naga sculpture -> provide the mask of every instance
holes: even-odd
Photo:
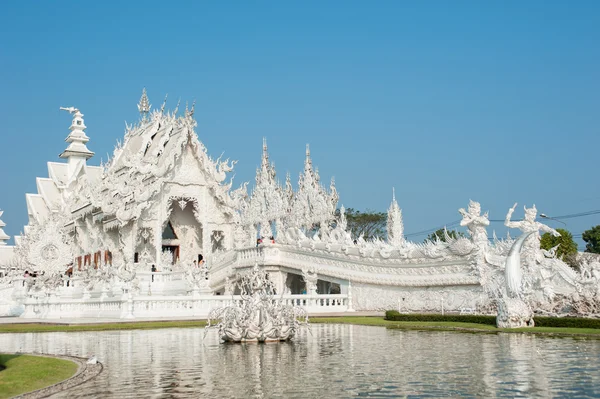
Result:
[[[505,289],[498,299],[497,327],[502,328],[509,328],[530,327],[534,327],[533,313],[530,307],[522,298],[522,282],[521,259],[520,253],[526,239],[535,232],[531,231],[521,235],[514,243],[511,248],[505,263]]]

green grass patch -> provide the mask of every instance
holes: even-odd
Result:
[[[577,317],[560,317],[534,316],[534,321],[536,327],[534,331],[562,331],[565,333],[573,333],[574,330],[578,333],[595,334],[600,333],[600,319]],[[496,317],[487,315],[430,314],[402,314],[394,310],[386,311],[385,319],[393,321],[444,322],[473,323],[494,326],[496,325]],[[531,331],[527,328],[521,329],[511,329],[511,331]]]
[[[323,323],[332,324],[350,324],[370,326],[379,326],[396,329],[419,330],[476,332],[495,333],[499,332],[548,334],[553,335],[576,335],[600,338],[600,328],[577,328],[569,326],[559,327],[542,325],[538,326],[538,319],[544,319],[535,317],[536,327],[532,328],[510,329],[499,329],[495,327],[495,316],[461,315],[445,315],[395,314],[390,311],[385,316],[394,316],[392,320],[374,316],[310,317],[310,324],[317,324]],[[24,323],[20,324],[6,324],[0,325],[0,333],[55,332],[75,332],[121,330],[170,328],[192,328],[205,327],[207,323],[204,319],[195,321],[166,321],[132,322],[97,324],[85,324],[75,325]],[[492,318],[494,323],[490,324]]]
[[[69,378],[77,372],[78,365],[73,362],[68,360],[38,356],[11,354],[0,354],[0,365],[4,367],[0,374],[0,398],[8,398],[52,385]]]
[[[449,322],[470,323],[486,325],[496,326],[496,316],[480,315],[439,314],[416,314],[411,313],[407,314],[400,313],[394,310],[386,311],[385,320],[401,321],[436,322]]]
[[[0,333],[13,333],[36,332],[77,332],[96,331],[119,330],[149,329],[170,328],[179,328],[202,327],[206,326],[206,321],[202,320],[194,321],[161,321],[135,322],[84,324],[63,324],[28,323],[14,324],[4,324],[0,325]]]
[[[449,321],[419,321],[416,314],[411,314],[413,320],[407,321],[386,320],[380,317],[358,317],[354,316],[334,317],[314,317],[309,320],[313,324],[323,323],[330,324],[349,324],[373,326],[381,326],[393,329],[443,331],[475,332],[488,333],[529,333],[561,336],[565,335],[574,336],[582,336],[600,339],[600,329],[561,327],[541,327],[510,329],[500,329],[495,327],[495,325],[467,322]]]
[[[489,332],[490,331],[495,332],[499,330],[494,326],[485,325],[474,323],[450,322],[409,321],[403,321],[387,320],[381,317],[367,316],[345,316],[343,317],[314,317],[310,319],[310,323],[315,324],[323,323],[324,324],[350,324],[372,326],[383,326],[389,328],[408,329],[431,330],[463,330]]]

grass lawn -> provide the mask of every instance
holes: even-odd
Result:
[[[78,365],[68,360],[28,355],[0,354],[0,366],[5,367],[0,373],[0,398],[9,398],[24,393],[32,391],[49,386],[69,378],[75,374],[78,368]]]
[[[446,331],[462,331],[492,333],[504,332],[511,333],[528,333],[552,335],[568,335],[583,336],[600,339],[600,329],[576,328],[541,327],[510,329],[501,329],[491,325],[473,323],[451,322],[430,322],[408,321],[392,321],[386,320],[382,317],[361,317],[346,316],[342,317],[314,317],[309,320],[314,324],[320,323],[337,324],[351,324],[375,326],[384,326],[389,328],[400,329],[425,330]]]
[[[35,323],[7,324],[0,325],[0,333],[13,333],[36,332],[70,332],[118,330],[147,329],[170,328],[203,327],[207,324],[203,319],[196,321],[163,321],[141,322],[108,323],[98,324],[65,325],[55,324],[39,324]]]
[[[397,329],[476,332],[489,333],[507,332],[514,333],[529,333],[553,335],[566,335],[583,336],[600,339],[600,329],[574,328],[541,327],[512,329],[500,329],[490,325],[474,323],[452,322],[437,321],[433,322],[423,321],[387,321],[383,317],[363,316],[345,316],[341,317],[310,317],[310,323],[315,324],[325,323],[332,324],[351,324],[373,326],[380,326]],[[203,320],[196,321],[170,321],[136,322],[97,324],[71,325],[36,324],[32,323],[12,324],[0,324],[0,333],[52,332],[99,331],[116,330],[174,328],[205,327],[207,323]]]

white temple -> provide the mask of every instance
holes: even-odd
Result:
[[[0,313],[33,318],[207,316],[211,309],[229,305],[238,298],[234,282],[241,272],[250,271],[256,263],[264,266],[280,300],[305,307],[311,313],[362,310],[440,311],[492,312],[505,284],[504,267],[513,239],[488,241],[488,214],[481,215],[480,205],[472,201],[467,210],[460,210],[471,238],[445,237],[445,241],[415,243],[405,240],[401,210],[394,194],[388,213],[387,240],[367,240],[349,235],[343,205],[337,218],[338,193],[332,180],[327,190],[313,166],[308,145],[303,169],[295,191],[288,173],[284,187],[277,182],[274,164],[269,161],[267,142],[263,140],[262,160],[250,195],[245,184],[235,190],[227,179],[236,162],[211,158],[195,131],[194,105],[179,116],[177,107],[172,113],[164,108],[152,110],[145,89],[138,106],[141,117],[136,124],[128,126],[122,143],[118,143],[108,164],[97,166],[86,164],[95,154],[89,150],[83,115],[77,108],[62,108],[73,116],[66,150],[59,156],[66,162],[48,162],[48,177],[37,179],[37,194],[26,194],[29,222],[13,246],[4,245],[7,238],[0,220]],[[536,208],[526,209],[525,220],[518,222],[509,221],[514,208],[507,215],[507,226],[534,233],[523,244],[523,299],[535,309],[550,313],[598,314],[600,264],[590,265],[587,273],[576,272],[550,252],[539,249],[539,230],[554,231],[535,220]]]

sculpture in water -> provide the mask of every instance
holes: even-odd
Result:
[[[506,259],[505,266],[505,290],[498,299],[497,327],[504,328],[534,327],[533,312],[529,305],[522,299],[522,282],[521,259],[520,253],[525,241],[535,232],[531,231],[521,235],[513,244]]]
[[[275,291],[274,286],[267,273],[257,265],[248,273],[237,276],[237,287],[241,293],[241,300],[230,306],[214,309],[209,313],[207,329],[214,326],[218,328],[220,338],[226,342],[254,342],[285,341],[293,338],[299,327],[308,324],[308,317],[306,312],[303,308],[284,304],[279,300],[275,299]],[[215,326],[211,323],[218,321]]]

